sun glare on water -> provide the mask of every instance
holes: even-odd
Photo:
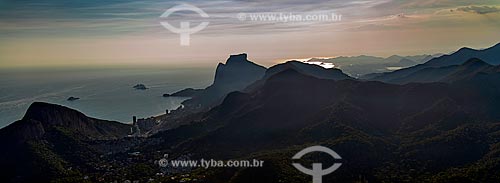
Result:
[[[318,62],[303,62],[309,64],[318,65],[328,69],[330,68],[334,68],[336,66],[332,63]]]

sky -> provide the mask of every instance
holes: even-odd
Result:
[[[367,55],[380,56],[449,53],[462,47],[485,48],[500,42],[500,0],[494,0],[345,0],[288,0],[226,0],[204,1],[197,0],[183,1],[148,0],[144,1],[120,0],[88,0],[84,1],[68,0],[0,0],[0,68],[45,67],[67,67],[133,65],[161,65],[184,66],[215,65],[226,60],[229,54],[248,53],[250,60],[267,66],[287,60],[304,58]],[[180,46],[180,35],[164,28],[160,22],[168,22],[175,27],[180,27],[180,22],[189,22],[192,28],[203,22],[209,22],[208,26],[200,31],[190,35],[189,46]],[[250,15],[271,15],[296,16],[341,15],[341,19],[333,20],[272,21],[252,20]],[[207,13],[208,17],[202,17],[194,11],[177,11],[166,17],[160,17],[166,10],[181,4],[192,5]],[[242,14],[247,16],[245,20],[241,20]]]

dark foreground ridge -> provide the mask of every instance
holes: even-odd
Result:
[[[130,130],[130,125],[90,118],[75,110],[58,105],[37,102],[31,105],[23,119],[0,130],[0,145],[6,149],[1,155],[2,173],[0,182],[107,182],[131,180],[165,182],[178,182],[185,178],[199,182],[229,182],[233,183],[276,182],[302,183],[310,181],[310,176],[297,171],[292,165],[291,157],[303,148],[313,145],[321,145],[333,149],[342,157],[343,165],[335,172],[323,177],[323,182],[499,182],[500,160],[500,83],[497,67],[472,58],[458,66],[445,66],[437,69],[451,68],[449,74],[453,81],[403,84],[391,84],[378,81],[360,81],[347,76],[337,69],[329,70],[294,62],[278,65],[266,70],[247,62],[245,54],[232,57],[217,70],[216,80],[212,86],[202,91],[190,90],[185,92],[200,92],[217,91],[209,88],[225,88],[221,100],[205,110],[183,110],[189,114],[175,118],[176,127],[164,129],[147,137],[126,137]],[[169,154],[169,159],[245,159],[254,158],[265,161],[263,168],[186,169],[161,169],[155,162],[165,154]],[[244,85],[233,80],[234,71],[253,73],[255,68],[260,76],[252,75]],[[305,157],[304,161],[331,163],[331,158],[313,159]],[[477,73],[465,75],[460,72],[473,69]],[[192,101],[203,101],[201,95],[195,95]]]
[[[128,134],[130,130],[128,125],[122,123],[96,119],[85,116],[84,114],[78,111],[59,105],[40,102],[36,102],[31,104],[22,120],[17,121],[1,130],[0,135],[4,135],[7,133],[13,133],[18,137],[17,140],[29,140],[41,138],[47,130],[47,128],[59,127],[66,128],[85,135],[91,138],[100,139],[111,139],[124,137]],[[18,131],[23,131],[19,133],[15,133]]]
[[[0,144],[3,149],[0,155],[1,168],[2,174],[0,182],[49,182],[49,180],[55,180],[60,177],[80,175],[78,171],[68,170],[69,166],[86,169],[96,165],[89,165],[83,162],[91,162],[97,160],[100,153],[96,152],[87,142],[98,141],[116,141],[125,137],[130,133],[130,125],[124,124],[117,122],[96,119],[88,117],[78,111],[59,105],[51,104],[40,102],[35,102],[30,106],[22,120],[17,121],[6,127],[0,130]]]

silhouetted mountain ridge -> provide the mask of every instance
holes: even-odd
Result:
[[[455,52],[449,55],[445,55],[429,60],[428,62],[411,67],[403,69],[376,75],[371,75],[371,77],[364,77],[365,79],[372,80],[387,82],[391,83],[393,81],[402,80],[401,78],[407,77],[412,74],[418,71],[428,68],[436,68],[449,66],[456,65],[461,65],[467,61],[472,58],[477,58],[482,60],[487,63],[492,65],[496,65],[500,64],[500,43],[489,48],[481,50],[477,50],[469,48],[462,48]],[[393,83],[398,83],[397,81]]]
[[[288,169],[291,160],[282,158],[285,152],[292,155],[298,151],[291,147],[306,147],[311,144],[321,144],[336,150],[348,163],[337,174],[325,176],[325,180],[347,182],[355,180],[351,177],[362,176],[373,182],[381,181],[398,182],[404,181],[418,182],[424,179],[442,178],[440,172],[445,172],[452,167],[466,167],[480,161],[492,151],[488,149],[500,139],[494,135],[500,130],[498,122],[500,117],[495,110],[498,106],[498,100],[500,93],[490,88],[470,87],[457,83],[435,83],[396,85],[379,82],[364,82],[353,80],[339,80],[321,79],[304,74],[293,68],[286,68],[263,81],[261,86],[249,93],[235,92],[230,93],[221,104],[204,114],[202,119],[179,128],[157,134],[155,138],[168,140],[162,141],[161,147],[176,147],[171,151],[179,154],[192,153],[195,158],[206,157],[227,158],[231,159],[257,153],[268,158],[266,162],[274,162],[278,158],[280,163],[269,165],[279,167],[268,174],[276,174]],[[234,176],[245,176],[249,169],[234,172]],[[463,65],[484,65],[476,59]],[[263,176],[252,180],[277,182]],[[391,171],[399,172],[390,177],[385,176]],[[480,180],[496,180],[490,175]],[[482,171],[493,172],[497,169],[492,167]],[[188,141],[183,140],[191,136],[196,136]],[[500,161],[493,161],[494,165],[498,166]],[[269,175],[260,171],[258,175]],[[242,180],[237,182],[250,182]]]
[[[323,177],[324,182],[440,182],[465,181],[496,182],[500,181],[496,174],[500,168],[499,146],[500,140],[500,84],[499,67],[477,59],[469,59],[458,65],[426,68],[413,73],[417,79],[426,78],[441,81],[428,83],[392,84],[376,81],[361,81],[350,78],[337,69],[329,69],[293,61],[277,65],[266,69],[248,61],[246,55],[236,55],[229,58],[226,64],[219,64],[213,84],[194,96],[190,104],[195,107],[203,102],[214,106],[204,110],[187,110],[191,116],[181,116],[177,119],[181,125],[144,138],[118,138],[129,129],[129,125],[118,125],[114,123],[90,118],[79,112],[62,106],[35,102],[28,110],[24,118],[0,130],[0,143],[8,149],[0,154],[0,162],[16,169],[2,168],[5,173],[0,180],[8,182],[23,182],[51,180],[58,178],[78,178],[76,182],[82,182],[84,175],[89,175],[92,181],[116,179],[135,178],[146,181],[153,177],[160,182],[173,181],[169,176],[156,176],[161,169],[153,162],[167,154],[174,158],[188,155],[191,159],[208,158],[227,160],[255,158],[265,160],[264,168],[210,169],[198,169],[185,173],[203,178],[207,182],[231,182],[235,183],[266,182],[285,182],[296,183],[310,181],[310,176],[300,173],[292,167],[291,157],[300,150],[311,145],[322,145],[333,149],[342,156],[344,163],[338,171]],[[13,144],[16,138],[15,133],[28,134],[21,143]],[[134,170],[145,170],[138,174]],[[318,160],[305,158],[305,161]],[[320,161],[329,162],[326,158]]]
[[[400,67],[404,68],[414,66],[414,65],[423,63],[435,57],[431,55],[425,55],[405,56],[393,55],[387,58],[371,56],[361,55],[359,56],[355,56],[349,57],[343,56],[332,58],[312,58],[306,62],[313,62],[332,63],[337,68],[341,69],[345,73],[349,74],[350,76],[358,78],[367,74],[374,73],[388,72],[392,66],[392,68],[396,67]]]
[[[125,137],[130,132],[130,125],[117,122],[94,119],[86,116],[81,112],[59,105],[40,102],[34,102],[28,109],[22,120],[17,121],[10,125],[0,130],[0,137],[6,134],[16,133],[17,140],[23,141],[24,140],[29,140],[41,138],[45,133],[47,128],[56,127],[62,127],[79,133],[84,136],[89,138],[102,139],[118,138]]]
[[[0,152],[0,169],[2,172],[0,179],[3,182],[49,182],[69,177],[73,177],[70,182],[84,182],[83,176],[80,171],[96,171],[97,167],[91,162],[99,162],[102,154],[103,149],[109,150],[115,148],[111,146],[97,149],[91,146],[97,143],[111,141],[118,145],[122,139],[129,134],[131,126],[123,123],[101,120],[88,117],[82,113],[72,109],[59,105],[40,102],[36,102],[31,104],[24,117],[20,120],[15,122],[4,128],[0,129],[0,146],[5,149]],[[72,167],[73,167],[79,170],[73,170]]]
[[[318,65],[313,64],[309,64],[297,61],[289,61],[284,63],[273,66],[268,69],[263,79],[265,79],[271,77],[271,76],[288,69],[292,69],[300,73],[322,79],[342,80],[345,79],[354,79],[343,73],[340,69],[332,68],[327,69]]]
[[[470,79],[474,77],[478,74],[494,74],[500,72],[499,67],[491,65],[477,58],[473,58],[460,65],[456,65],[434,68],[432,67],[423,69],[415,72],[404,77],[398,78],[389,81],[387,81],[391,83],[404,84],[414,82],[420,83],[441,82],[455,82]]]
[[[187,107],[195,107],[200,106],[203,108],[209,108],[216,104],[220,102],[227,93],[244,89],[247,86],[263,77],[266,70],[266,68],[262,66],[256,64],[252,62],[247,59],[247,54],[243,53],[244,54],[232,55],[227,59],[226,64],[219,63],[217,67],[213,84],[201,91],[197,91],[193,98],[184,102]]]

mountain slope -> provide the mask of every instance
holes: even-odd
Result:
[[[288,61],[288,62],[276,65],[271,67],[267,70],[263,79],[267,79],[276,74],[288,69],[292,69],[302,74],[312,76],[321,79],[341,80],[346,79],[354,79],[347,75],[342,72],[341,70],[333,68],[327,69],[324,68],[320,66],[312,64],[309,64],[297,61]]]
[[[66,107],[58,105],[39,102],[35,102],[31,104],[22,120],[17,121],[6,127],[0,130],[0,136],[9,135],[15,135],[17,140],[30,140],[39,138],[43,136],[47,128],[56,126],[71,129],[89,138],[100,139],[109,139],[120,138],[128,135],[131,126],[117,122],[94,119],[86,116],[82,113]],[[21,133],[15,134],[9,134],[18,131],[22,131]]]
[[[431,55],[402,56],[394,55],[386,58],[370,56],[360,55],[362,56],[346,57],[340,57],[323,59],[313,58],[306,62],[311,62],[334,63],[335,67],[340,69],[344,72],[348,74],[353,77],[359,77],[367,74],[374,73],[378,73],[390,71],[389,68],[392,67],[402,67],[404,68],[413,66],[417,64],[423,63],[433,58]]]
[[[293,69],[286,69],[268,78],[261,87],[250,93],[234,92],[229,94],[222,103],[205,114],[201,120],[153,136],[162,143],[154,145],[155,150],[173,147],[171,151],[174,155],[181,154],[192,154],[194,158],[234,159],[251,156],[265,159],[269,163],[268,172],[249,169],[234,172],[234,176],[242,177],[232,182],[278,182],[283,179],[289,182],[301,182],[302,179],[292,179],[288,176],[297,171],[290,167],[292,154],[311,144],[320,144],[331,148],[340,154],[346,162],[339,171],[324,178],[332,182],[350,182],[364,179],[373,182],[387,181],[392,182],[424,182],[428,179],[439,178],[440,172],[444,172],[453,167],[471,166],[491,153],[490,147],[500,140],[495,134],[500,132],[498,123],[500,116],[493,110],[498,106],[490,98],[500,98],[499,92],[489,92],[485,96],[483,88],[465,88],[460,84],[448,84],[442,83],[394,85],[377,82],[361,82],[353,80],[343,80],[337,81],[317,78],[303,74]],[[489,176],[484,176],[480,180],[499,180]],[[491,167],[488,171],[496,170]]]
[[[256,64],[252,62],[247,59],[247,54],[241,54],[237,55],[231,55],[228,59],[225,64],[219,63],[216,70],[215,77],[213,84],[201,91],[196,91],[192,99],[183,102],[184,105],[189,108],[197,107],[201,106],[203,108],[209,108],[219,103],[225,95],[227,95],[229,92],[242,90],[247,86],[263,77],[266,70],[266,68],[262,66]]]
[[[456,65],[434,68],[433,67],[420,70],[406,76],[388,81],[391,83],[404,84],[413,82],[420,83],[443,82],[453,82],[472,78],[476,75],[480,73],[487,74],[492,74],[500,72],[500,67],[496,67],[489,64],[477,58],[473,58],[460,65]]]
[[[130,125],[109,121],[100,120],[88,117],[77,111],[63,106],[39,102],[35,102],[29,108],[22,120],[17,121],[4,128],[0,129],[0,146],[4,149],[0,153],[0,159],[2,175],[0,181],[5,182],[49,182],[61,177],[74,177],[76,182],[84,182],[83,177],[78,171],[68,169],[68,167],[78,167],[79,171],[90,170],[96,171],[95,168],[90,162],[100,161],[98,151],[90,147],[87,141],[112,141],[126,136],[130,131]]]
[[[257,158],[266,161],[263,168],[215,169],[198,169],[187,172],[176,172],[181,175],[198,176],[206,182],[229,182],[236,183],[259,182],[285,182],[296,183],[310,181],[310,176],[300,173],[291,166],[293,154],[310,145],[321,145],[331,148],[342,156],[343,165],[337,172],[323,177],[325,182],[449,182],[460,181],[499,182],[500,178],[494,172],[500,171],[500,112],[500,86],[498,68],[477,60],[471,60],[461,65],[430,69],[422,74],[441,78],[442,83],[415,83],[399,85],[373,81],[362,81],[346,78],[342,71],[294,62],[285,63],[272,67],[260,76],[260,80],[245,89],[231,92],[219,98],[220,102],[206,111],[197,111],[193,116],[177,116],[180,126],[157,133],[150,137],[124,138],[131,126],[122,124],[90,118],[79,112],[62,106],[43,103],[33,103],[22,120],[0,130],[0,145],[6,149],[0,153],[1,172],[0,182],[58,182],[122,182],[126,179],[146,181],[152,178],[159,182],[178,182],[178,174],[159,176],[155,173],[162,171],[154,162],[168,154],[173,158],[181,157],[228,160]],[[260,73],[261,69],[250,69],[245,56],[235,56],[217,70],[218,76],[212,87],[227,90],[247,84],[238,82],[232,68],[244,68],[242,72]],[[304,164],[316,161],[331,163],[331,158],[311,157],[304,159]],[[256,79],[257,75],[249,74],[247,78],[246,82]]]
[[[354,80],[355,79],[345,74],[341,70],[334,68],[330,68],[328,69],[315,64],[309,64],[297,61],[289,61],[284,63],[278,64],[268,68],[263,78],[257,81],[245,88],[244,92],[252,92],[262,87],[267,80],[275,75],[287,70],[292,70],[299,73],[303,75],[314,77],[319,79],[340,80],[350,79]]]
[[[482,50],[476,50],[468,48],[463,48],[450,55],[444,55],[430,60],[426,63],[403,69],[376,75],[372,75],[371,74],[372,78],[368,77],[364,77],[365,79],[378,81],[389,82],[397,80],[400,78],[403,78],[423,69],[430,68],[436,68],[455,65],[461,65],[467,61],[472,58],[478,58],[491,65],[496,65],[500,64],[500,43],[489,48]]]
[[[0,130],[0,145],[7,148],[0,155],[3,173],[0,177],[1,182],[47,182],[51,181],[82,182],[122,182],[127,179],[145,182],[152,178],[159,182],[179,182],[171,178],[188,173],[202,182],[229,182],[236,183],[259,182],[285,182],[296,183],[310,181],[310,176],[301,173],[291,166],[293,154],[310,145],[321,145],[331,148],[342,156],[343,166],[337,171],[322,178],[326,182],[434,182],[438,180],[449,182],[456,180],[474,180],[482,182],[499,182],[500,178],[491,172],[500,171],[500,156],[498,145],[500,141],[500,112],[500,92],[494,77],[479,73],[468,80],[450,83],[428,83],[397,85],[371,81],[321,79],[304,73],[297,67],[289,67],[261,80],[262,84],[247,93],[239,91],[229,93],[220,103],[206,112],[200,113],[198,118],[182,118],[182,126],[164,131],[147,138],[119,138],[129,127],[89,118],[78,112],[61,106],[42,103],[34,103],[23,119],[11,127]],[[162,170],[155,163],[164,153],[173,158],[184,157],[224,160],[233,159],[257,159],[265,161],[263,168],[198,169],[173,175],[159,176],[154,174]],[[312,161],[330,163],[332,158],[311,157],[304,159],[304,164]],[[19,141],[11,134],[28,134]],[[474,65],[481,62],[472,62],[464,65]],[[97,126],[110,126],[101,130]],[[458,168],[461,174],[451,171]],[[25,128],[14,128],[17,124]]]

